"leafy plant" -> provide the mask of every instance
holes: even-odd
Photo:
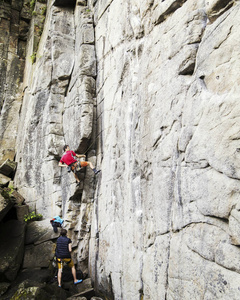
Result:
[[[31,0],[30,4],[30,8],[33,9],[34,9],[36,0]]]
[[[40,214],[36,214],[34,211],[24,216],[24,220],[27,224],[28,223],[32,221],[34,221],[41,220],[43,216]]]
[[[46,15],[47,7],[48,6],[45,6],[41,8],[41,15]]]
[[[35,52],[30,56],[32,63],[33,65],[36,61],[36,52]]]
[[[37,14],[36,10],[35,12],[34,10],[32,13],[33,16],[36,16]]]

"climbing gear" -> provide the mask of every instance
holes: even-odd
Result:
[[[58,268],[59,270],[60,268],[62,273],[63,271],[63,263],[64,263],[70,267],[71,268],[72,268],[74,264],[71,258],[57,258]]]
[[[77,162],[75,162],[69,165],[68,168],[71,170],[69,171],[68,172],[72,171],[74,173],[79,172],[81,169],[81,164],[78,160]]]
[[[102,171],[100,170],[95,169],[97,168],[93,168],[93,171],[95,174],[96,175],[100,172]]]
[[[82,282],[82,279],[81,279],[79,280],[78,280],[75,282],[74,283],[75,285]]]

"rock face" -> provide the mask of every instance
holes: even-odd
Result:
[[[239,1],[175,1],[97,1],[93,7],[95,23],[96,53],[98,68],[96,93],[97,97],[99,138],[97,160],[102,163],[102,176],[96,191],[90,248],[90,272],[99,289],[114,293],[114,299],[235,299],[240,297],[239,253],[239,200],[240,156],[236,150],[239,144],[239,78],[240,66],[238,41],[240,33],[238,29],[240,8]]]
[[[61,216],[73,242],[74,260],[85,275],[89,274],[97,291],[113,299],[240,299],[239,235],[240,231],[240,209],[238,197],[240,188],[239,117],[239,23],[240,3],[236,0],[178,0],[158,1],[154,0],[104,1],[99,0],[79,1],[50,0],[47,5],[42,1],[35,1],[34,14],[29,16],[25,9],[29,1],[7,2],[0,23],[0,30],[8,33],[8,41],[14,36],[16,44],[8,43],[8,48],[1,46],[1,90],[3,94],[0,122],[0,141],[1,163],[8,159],[17,161],[14,184],[30,209],[42,214],[47,221],[55,215]],[[64,143],[78,153],[86,153],[86,159],[103,170],[96,178],[89,167],[81,171],[82,186],[76,188],[74,176],[58,166]],[[44,236],[36,227],[28,227],[42,238],[37,245],[33,235],[27,236],[28,244],[24,256],[30,260],[41,247],[53,248],[52,237]],[[21,58],[16,57],[16,49],[23,39],[26,47]],[[15,70],[16,62],[25,64],[24,76]],[[36,267],[47,267],[47,262],[36,259]],[[16,35],[9,34],[9,28],[18,28]],[[12,203],[4,203],[4,209],[9,210]],[[18,18],[9,18],[13,10]],[[38,293],[36,287],[30,292]]]

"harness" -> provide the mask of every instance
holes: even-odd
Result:
[[[61,269],[63,272],[63,262],[61,258],[57,258],[57,260],[56,258],[57,262],[61,264]],[[71,258],[69,258],[69,261],[65,261],[65,262],[67,265],[71,262]]]
[[[71,171],[75,173],[81,170],[81,165],[79,161],[77,161],[71,164],[67,167],[68,171],[68,172],[72,172]]]

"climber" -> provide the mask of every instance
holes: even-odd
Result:
[[[51,224],[55,233],[59,232],[58,231],[58,229],[56,228],[61,227],[62,227],[62,225],[64,221],[65,220],[63,220],[58,216],[54,216],[56,217],[53,217],[50,221]]]
[[[87,161],[82,161],[80,162],[75,159],[74,156],[78,157],[76,158],[86,157],[86,155],[76,154],[74,151],[70,150],[70,149],[69,145],[65,145],[62,150],[66,153],[61,157],[59,164],[60,167],[66,167],[68,168],[68,172],[72,171],[73,172],[78,186],[80,183],[80,181],[76,173],[80,167],[85,167],[89,166],[93,171],[95,174],[95,175],[99,173],[101,171],[99,170],[95,169],[92,163]]]
[[[61,282],[63,266],[64,261],[71,269],[74,281],[74,284],[78,284],[78,283],[82,282],[82,279],[78,280],[76,277],[76,270],[73,262],[71,258],[72,247],[72,243],[71,239],[67,237],[67,230],[62,228],[60,233],[60,237],[57,239],[56,254],[57,261],[58,267],[58,276],[57,274],[58,280],[58,286],[61,287]]]

